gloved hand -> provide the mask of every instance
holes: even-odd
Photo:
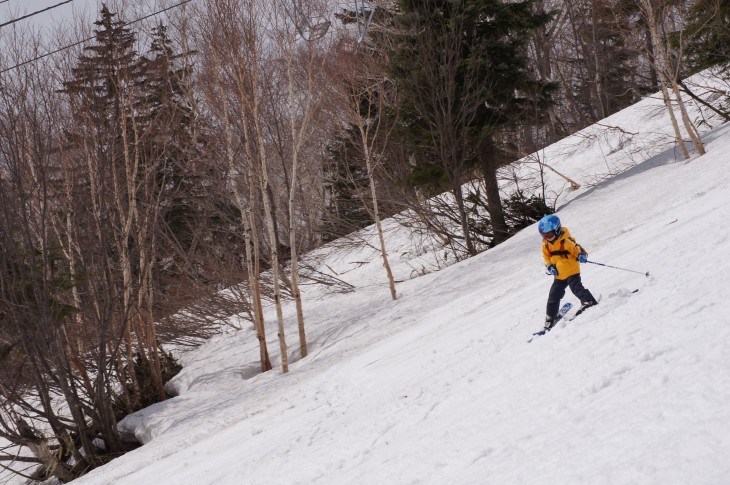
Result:
[[[579,263],[586,263],[587,261],[587,254],[583,252],[579,253],[579,254],[577,259]]]
[[[547,266],[547,273],[551,275],[556,276],[558,275],[558,271],[555,265],[553,264],[551,264]]]

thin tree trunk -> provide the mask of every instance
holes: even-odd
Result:
[[[64,193],[67,210],[62,221],[58,221],[54,226],[57,239],[63,241],[62,231],[66,238],[66,245],[62,245],[62,250],[69,265],[69,272],[72,276],[77,274],[77,253],[81,252],[76,243],[75,232],[72,216],[73,197],[70,183],[75,175],[71,169],[64,164],[63,167]],[[68,346],[67,350],[69,358],[75,367],[82,380],[85,390],[89,396],[93,396],[93,387],[86,367],[78,357],[86,352],[85,343],[86,324],[80,312],[73,317],[76,350],[74,349],[71,341],[68,337],[68,330],[65,323],[63,329]],[[79,311],[82,307],[81,296],[76,278],[73,279],[71,291],[73,306]],[[60,141],[56,142],[61,145]]]
[[[501,243],[509,237],[509,229],[505,217],[501,197],[497,175],[496,149],[491,139],[487,136],[481,143],[480,152],[480,159],[487,200],[487,210],[490,217],[490,221],[493,231],[493,239],[492,243],[495,245]]]
[[[657,72],[655,58],[656,60],[654,45],[652,39],[652,35],[651,30],[647,22],[645,30],[645,36],[647,48],[649,56],[649,74],[650,84],[653,89],[660,88],[659,79]]]
[[[662,95],[675,135],[675,139],[685,160],[690,158],[690,154],[681,134],[680,128],[673,108],[671,99],[668,92],[664,75],[660,73],[659,75]]]
[[[312,69],[313,69],[311,58],[309,58],[306,100],[304,108],[304,114],[298,130],[296,120],[296,106],[294,88],[294,79],[292,70],[293,56],[293,46],[290,45],[288,50],[287,69],[288,78],[290,123],[292,146],[292,163],[288,202],[289,222],[290,267],[291,277],[291,289],[296,308],[301,358],[308,356],[308,351],[301,294],[299,286],[298,269],[297,233],[295,207],[295,198],[298,191],[298,175],[300,152],[305,134],[308,128],[311,111]]]
[[[373,158],[373,147],[376,142],[381,124],[384,105],[384,93],[385,89],[381,72],[374,75],[377,80],[374,84],[369,84],[372,78],[366,75],[361,78],[354,77],[350,78],[351,83],[348,91],[345,95],[347,106],[352,118],[359,131],[363,157],[366,164],[370,194],[372,201],[372,212],[368,206],[364,196],[361,201],[372,217],[376,227],[380,248],[381,256],[388,280],[391,298],[397,300],[397,294],[393,272],[389,260],[380,214],[379,201],[376,188],[375,175],[375,168]],[[364,117],[360,111],[364,100],[367,104],[367,112]],[[378,105],[375,109],[373,105],[376,98],[378,92],[377,99]],[[364,87],[358,84],[364,81]],[[349,70],[354,66],[348,65]]]
[[[394,301],[397,299],[394,276],[390,265],[379,211],[378,200],[374,176],[373,164],[371,158],[371,151],[369,145],[367,130],[361,120],[358,124],[364,151],[364,155],[368,176],[373,207],[373,217],[375,222],[379,240],[384,267],[388,278],[391,297]]]
[[[726,121],[730,121],[730,114],[726,111],[720,110],[715,106],[698,96],[681,80],[677,82],[681,87],[683,92],[684,92],[697,102],[701,104],[705,107],[712,111],[716,114],[720,116]]]
[[[253,135],[258,149],[260,194],[264,210],[264,217],[269,239],[271,268],[273,284],[273,292],[277,321],[278,334],[282,363],[282,373],[288,373],[288,350],[286,340],[281,297],[280,270],[277,241],[278,240],[272,207],[269,197],[270,187],[268,173],[268,167],[265,138],[261,126],[261,121],[259,117],[259,101],[255,92],[249,100],[249,93],[245,91],[246,81],[239,82],[240,100],[249,107],[248,114],[242,115],[242,121],[245,133]],[[246,74],[251,86],[258,86],[256,73]],[[247,140],[248,145],[254,140]],[[259,66],[253,66],[255,71]],[[251,155],[255,154],[251,151]]]
[[[253,162],[254,158],[249,155],[248,172],[249,200],[251,205],[250,210],[243,216],[248,218],[248,229],[250,233],[250,241],[253,251],[252,256],[254,293],[255,297],[253,301],[254,305],[254,316],[257,322],[257,335],[260,345],[260,351],[263,371],[271,370],[273,367],[271,363],[266,340],[263,304],[262,299],[261,276],[261,237],[258,224],[255,216],[258,212],[257,202],[259,198],[256,193],[257,182]],[[251,145],[247,143],[247,151]]]
[[[268,170],[268,156],[266,150],[267,143],[262,127],[262,114],[260,113],[261,81],[260,77],[263,69],[262,48],[258,45],[259,19],[256,9],[260,7],[252,2],[246,2],[242,8],[246,10],[245,24],[241,30],[244,39],[235,39],[236,45],[227,48],[235,48],[233,59],[236,65],[233,70],[238,90],[238,100],[243,108],[241,121],[246,139],[246,149],[252,162],[257,159],[259,163],[259,174],[260,194],[264,210],[264,220],[267,227],[270,249],[270,258],[273,286],[273,295],[277,317],[278,331],[283,373],[288,373],[288,352],[285,333],[281,291],[277,228],[275,224],[275,214],[269,197],[270,189]],[[225,34],[239,35],[239,25],[230,25],[231,32],[228,31],[229,24],[233,19],[222,19]],[[255,145],[256,151],[251,145]]]
[[[239,186],[234,177],[241,174],[236,163],[233,147],[233,135],[230,120],[228,101],[224,93],[223,98],[225,141],[228,165],[231,181],[231,186],[242,218],[247,275],[250,291],[250,300],[254,317],[254,326],[259,345],[261,373],[272,369],[268,354],[262,308],[260,286],[258,282],[259,274],[254,265],[254,245],[252,241],[252,222],[250,218],[251,211],[247,206]],[[249,184],[254,183],[249,179]]]
[[[684,126],[693,142],[695,149],[700,156],[704,155],[706,151],[700,135],[695,125],[691,121],[687,112],[686,106],[681,96],[680,90],[676,82],[673,82],[672,87],[673,92],[678,105],[679,106]]]
[[[281,288],[279,272],[279,263],[276,228],[274,222],[274,216],[269,199],[268,195],[270,187],[269,183],[267,157],[265,151],[263,135],[258,118],[258,110],[254,107],[254,117],[253,122],[255,126],[255,130],[260,147],[259,151],[261,175],[261,190],[268,235],[269,236],[271,268],[273,283],[274,300],[277,317],[278,329],[278,334],[282,363],[282,373],[288,373],[288,352],[286,340],[281,295]]]
[[[591,0],[591,32],[593,48],[592,56],[594,61],[594,81],[596,97],[596,101],[598,105],[599,114],[599,118],[602,119],[608,116],[607,111],[607,105],[608,95],[605,91],[603,80],[600,55],[601,53],[601,47],[598,40],[597,27],[598,19],[596,9],[596,0]]]
[[[258,227],[253,217],[255,205],[254,205],[251,212],[249,226],[251,233],[251,239],[253,246],[253,264],[254,276],[253,280],[255,297],[253,301],[254,307],[254,316],[256,320],[257,328],[257,336],[260,347],[260,355],[263,372],[273,369],[271,362],[267,346],[264,322],[264,316],[260,275],[261,275],[261,263],[260,238]]]
[[[452,192],[454,196],[457,207],[461,227],[465,242],[467,252],[469,256],[473,256],[477,254],[472,240],[463,196],[461,183],[459,177],[452,177]]]
[[[667,75],[667,68],[668,56],[665,50],[659,31],[659,23],[661,20],[654,7],[652,0],[636,0],[637,4],[643,11],[647,24],[651,39],[651,43],[654,55],[652,63],[658,76],[664,102],[674,130],[676,140],[685,159],[689,159],[690,155],[682,136],[678,122],[673,108],[669,90],[671,85]]]

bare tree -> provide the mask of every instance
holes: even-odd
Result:
[[[241,48],[240,44],[246,41],[242,31],[229,30],[222,35],[217,26],[227,14],[230,5],[210,3],[199,13],[198,35],[206,47],[202,52],[203,64],[201,84],[207,104],[219,121],[221,133],[220,139],[224,148],[222,156],[229,188],[232,192],[240,215],[244,241],[245,275],[248,282],[247,290],[234,292],[249,307],[259,346],[261,372],[266,372],[272,368],[268,350],[263,309],[263,294],[261,280],[261,236],[259,231],[257,202],[260,198],[259,185],[256,173],[253,146],[243,124],[247,106],[242,100],[246,95],[245,77],[236,73],[236,69],[242,69],[236,64],[227,64],[229,47]]]
[[[0,185],[0,223],[3,227],[0,260],[0,317],[2,321],[3,361],[0,389],[3,399],[3,410],[0,434],[11,442],[30,448],[41,467],[43,476],[69,480],[81,473],[83,469],[99,465],[103,453],[93,442],[96,433],[100,434],[109,450],[116,452],[126,449],[114,429],[113,392],[107,380],[109,369],[103,366],[94,369],[93,383],[85,364],[95,339],[105,351],[110,342],[82,316],[84,299],[78,296],[88,290],[88,283],[79,283],[84,268],[70,264],[63,253],[84,246],[82,238],[64,240],[57,228],[75,228],[78,221],[66,195],[71,185],[64,183],[65,168],[57,163],[56,152],[62,111],[57,94],[47,80],[56,78],[55,73],[36,63],[4,78],[0,97],[3,107],[0,111]],[[58,397],[66,404],[70,417],[59,412]],[[71,455],[78,461],[75,467],[65,462]],[[39,416],[47,426],[37,425]]]
[[[252,174],[258,183],[258,192],[263,210],[263,220],[268,238],[269,260],[272,277],[274,303],[277,316],[279,340],[283,372],[288,372],[288,353],[286,341],[282,305],[282,294],[279,257],[277,219],[273,205],[269,155],[264,128],[264,103],[263,94],[271,73],[266,70],[267,61],[271,60],[270,39],[263,34],[267,31],[267,6],[255,0],[247,0],[243,3],[226,0],[210,0],[206,5],[206,13],[204,29],[205,43],[215,50],[213,56],[229,78],[236,103],[245,160],[245,166],[236,167],[236,173],[246,173],[249,168]],[[244,212],[249,208],[242,208],[242,216]]]
[[[690,154],[683,139],[673,105],[672,96],[679,110],[685,130],[692,140],[696,151],[700,155],[705,154],[705,148],[698,131],[694,124],[690,119],[684,102],[682,98],[678,79],[681,56],[677,56],[674,62],[671,56],[665,21],[670,8],[669,3],[665,0],[636,0],[636,4],[640,8],[645,19],[650,34],[653,51],[653,55],[650,60],[654,67],[659,78],[663,99],[675,133],[676,140],[685,158],[689,158]]]
[[[79,60],[71,49],[52,63],[34,63],[15,68],[4,78],[0,98],[0,161],[2,249],[0,256],[0,316],[3,321],[1,339],[9,345],[0,354],[0,358],[17,365],[16,370],[3,366],[0,383],[3,405],[0,434],[12,442],[29,448],[42,468],[39,473],[68,481],[129,448],[115,427],[119,416],[166,397],[162,382],[170,361],[162,352],[155,322],[157,315],[155,265],[160,260],[159,243],[162,209],[170,204],[167,179],[173,145],[180,141],[168,130],[181,119],[160,109],[148,123],[156,108],[145,99],[140,79],[145,73],[133,48],[134,36],[104,8],[94,42],[84,47]],[[13,45],[27,49],[27,41]]]
[[[284,111],[288,114],[288,138],[274,138],[289,144],[288,151],[279,146],[279,153],[288,152],[288,163],[285,164],[284,173],[288,173],[287,182],[287,197],[290,270],[290,286],[296,309],[301,358],[305,357],[308,352],[301,293],[299,285],[299,268],[298,235],[301,224],[298,200],[301,193],[300,178],[303,163],[313,159],[304,153],[305,149],[313,147],[307,144],[315,131],[314,123],[321,110],[323,87],[318,75],[327,59],[327,50],[321,39],[321,35],[308,35],[302,31],[301,20],[292,16],[292,11],[288,1],[278,0],[272,4],[272,15],[276,29],[276,48],[282,58],[285,69],[279,76],[286,80],[286,102]],[[296,6],[300,13],[303,8],[312,15],[318,10],[324,10],[322,5],[315,6],[309,1],[305,7],[300,1]],[[270,101],[273,105],[278,102],[279,96],[274,96]],[[321,12],[319,16],[324,16],[325,12]]]
[[[332,86],[336,98],[340,101],[339,108],[344,125],[354,125],[359,136],[359,150],[365,165],[369,189],[369,200],[361,195],[360,200],[374,221],[379,243],[379,249],[388,280],[391,298],[397,299],[395,281],[389,260],[382,223],[382,217],[379,205],[378,187],[376,172],[382,170],[379,160],[383,160],[382,148],[388,145],[388,134],[380,131],[385,125],[383,118],[388,91],[393,91],[392,83],[388,78],[378,60],[364,52],[341,52],[332,74]]]

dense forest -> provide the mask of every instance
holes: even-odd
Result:
[[[534,156],[540,149],[654,93],[661,95],[671,116],[677,147],[684,157],[705,151],[697,129],[702,120],[688,118],[685,101],[702,102],[684,78],[707,67],[730,84],[730,4],[722,0],[377,0],[341,8],[319,0],[196,0],[165,9],[164,15],[140,17],[122,1],[103,6],[93,24],[75,18],[75,27],[50,38],[20,24],[0,28],[0,287],[0,464],[34,479],[71,480],[139,445],[117,431],[116,422],[127,414],[170,397],[163,384],[180,369],[169,348],[194,345],[217,332],[228,315],[243,315],[257,333],[261,372],[272,370],[266,333],[276,331],[284,374],[290,359],[307,356],[306,318],[301,301],[301,284],[329,285],[334,292],[348,290],[308,268],[300,255],[325,244],[346,244],[344,236],[407,209],[409,222],[466,258],[496,245],[555,208],[545,191],[504,194],[499,189],[509,165],[529,162],[551,171],[550,162]],[[289,349],[280,306],[286,299],[298,305],[297,349]],[[379,248],[392,299],[398,298],[382,233]],[[718,91],[714,112],[730,120],[730,91]],[[276,308],[276,322],[264,321],[264,307]],[[432,197],[449,192],[451,204]]]

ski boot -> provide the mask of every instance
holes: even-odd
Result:
[[[579,315],[587,309],[593,306],[599,305],[597,304],[599,303],[595,300],[590,300],[583,302],[580,308],[576,313],[575,316]]]

